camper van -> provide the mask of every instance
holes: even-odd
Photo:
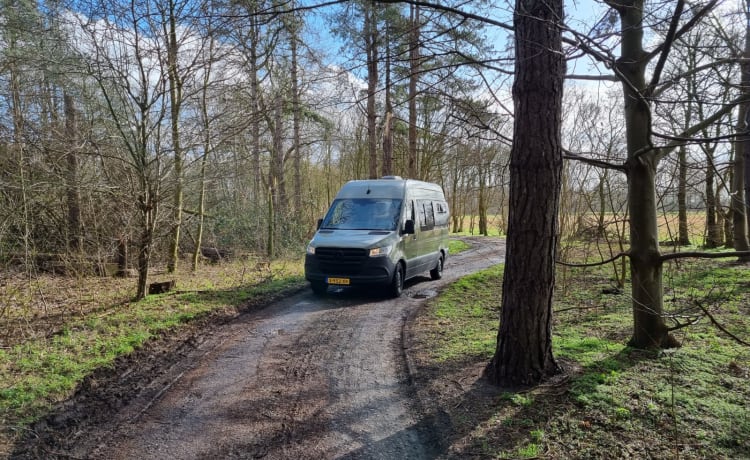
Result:
[[[324,218],[318,222],[318,229],[307,247],[305,262],[305,276],[316,294],[324,294],[330,286],[370,286],[387,289],[390,295],[397,297],[401,295],[405,280],[427,272],[433,280],[440,279],[448,253],[449,212],[442,188],[436,184],[393,176],[388,176],[381,179],[348,181],[339,191]]]

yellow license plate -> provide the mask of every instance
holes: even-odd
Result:
[[[335,285],[350,285],[350,279],[348,278],[343,278],[329,277],[328,280],[328,284]]]

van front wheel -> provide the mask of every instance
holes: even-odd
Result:
[[[327,284],[323,282],[317,282],[313,281],[312,283],[311,281],[311,288],[314,294],[315,294],[319,296],[325,295],[327,291]]]
[[[396,265],[391,283],[390,290],[392,297],[397,298],[402,294],[403,290],[404,280],[403,267],[400,263]]]
[[[443,258],[441,255],[438,259],[436,266],[431,270],[430,271],[430,275],[432,280],[438,280],[442,278],[443,267],[444,263]]]

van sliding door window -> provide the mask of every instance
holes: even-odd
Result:
[[[435,225],[438,227],[447,227],[448,225],[449,215],[447,205],[447,203],[443,202],[435,202],[434,206],[436,210]]]
[[[435,225],[435,221],[434,212],[433,208],[432,201],[428,200],[417,200],[417,206],[419,215],[419,219],[420,229],[424,231],[433,229]]]

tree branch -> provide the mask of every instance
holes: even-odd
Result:
[[[718,328],[722,332],[730,337],[737,342],[745,346],[750,347],[750,343],[747,342],[741,339],[734,334],[730,332],[718,322],[708,310],[698,300],[694,300],[695,305],[708,317],[712,324]]]
[[[557,260],[555,262],[556,264],[568,267],[581,268],[593,267],[598,266],[605,265],[615,261],[622,257],[629,256],[629,252],[622,252],[609,259],[603,261],[585,264],[577,264],[569,263]]]
[[[645,91],[645,96],[650,97],[654,92],[654,90],[660,79],[665,64],[675,38],[677,27],[681,18],[684,6],[684,0],[678,0],[675,10],[672,17],[668,31],[664,41],[660,47],[661,49],[661,54],[655,67],[651,81]]]
[[[470,19],[496,26],[510,31],[514,31],[513,26],[502,22],[491,19],[485,16],[481,16],[477,14],[471,13],[435,2],[431,2],[416,0],[376,0],[378,3],[397,4],[405,3],[417,6],[421,6],[440,11],[451,13],[466,19]]]
[[[726,258],[737,257],[750,256],[750,251],[733,251],[731,252],[712,253],[704,252],[677,252],[661,255],[658,260],[661,262],[672,260],[687,258],[698,258],[709,259]]]
[[[580,80],[599,81],[620,82],[620,79],[615,75],[587,75],[569,74],[564,77],[567,80]]]
[[[677,138],[681,140],[676,140],[659,149],[660,151],[657,158],[660,159],[664,157],[684,142],[681,138],[688,138],[717,121],[730,112],[740,103],[744,102],[744,97],[741,95],[729,103],[709,117],[683,131],[683,133]]]
[[[623,165],[616,164],[600,160],[584,157],[578,154],[571,152],[567,149],[563,149],[563,158],[565,159],[579,161],[583,163],[588,164],[606,169],[616,170],[625,173],[627,168]]]

